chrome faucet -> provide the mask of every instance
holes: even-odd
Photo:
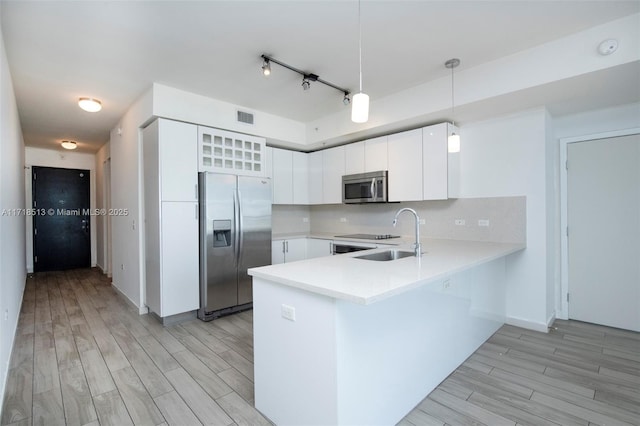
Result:
[[[414,253],[416,257],[420,257],[422,253],[421,248],[419,232],[419,224],[420,220],[418,214],[414,209],[408,208],[402,208],[396,212],[395,216],[393,220],[393,224],[394,228],[397,225],[398,217],[403,211],[407,211],[411,213],[415,216],[415,248]]]

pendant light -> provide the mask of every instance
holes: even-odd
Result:
[[[451,86],[452,110],[451,114],[452,118],[452,127],[456,126],[455,125],[454,118],[455,107],[454,98],[454,69],[460,65],[460,59],[454,58],[445,62],[445,67],[451,70]],[[460,152],[460,137],[452,128],[452,133],[448,137],[448,152],[453,153]]]
[[[362,42],[361,19],[361,1],[359,0],[358,3],[358,20],[359,42],[359,93],[355,94],[352,99],[352,114],[351,118],[354,123],[364,123],[368,121],[369,107],[369,96],[362,92]]]

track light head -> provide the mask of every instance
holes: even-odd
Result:
[[[310,83],[309,79],[305,76],[302,81],[302,89],[306,91],[310,89]]]
[[[271,68],[269,59],[267,59],[265,58],[263,62],[262,69],[263,75],[265,76],[269,76],[271,73]]]
[[[344,95],[343,100],[343,104],[346,106],[350,105],[351,101],[350,95],[349,92],[345,92]]]

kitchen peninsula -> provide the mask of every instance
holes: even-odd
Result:
[[[255,396],[256,408],[278,425],[299,424],[395,424],[416,405],[503,324],[505,316],[505,257],[526,248],[523,244],[423,239],[423,256],[384,261],[359,259],[363,254],[381,252],[389,249],[377,249],[250,269],[248,274],[253,275]],[[410,244],[397,249],[412,252]]]

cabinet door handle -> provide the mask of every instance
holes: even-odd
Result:
[[[286,252],[288,253],[289,252],[288,249],[288,241],[285,242],[286,248]]]
[[[198,184],[195,184],[195,199],[197,200],[199,198],[198,189]]]
[[[198,220],[199,216],[199,211],[198,207],[199,207],[196,203],[195,208],[195,219]]]

